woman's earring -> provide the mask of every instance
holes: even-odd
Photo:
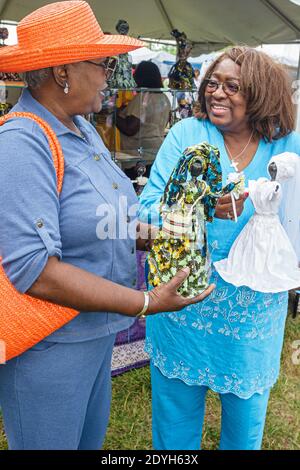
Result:
[[[64,93],[67,94],[69,93],[69,84],[66,82],[65,84]]]

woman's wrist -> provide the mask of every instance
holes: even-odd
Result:
[[[148,291],[144,291],[143,293],[144,297],[144,303],[143,307],[138,313],[136,316],[139,318],[145,318],[146,314],[148,311],[150,300],[150,296]]]
[[[143,309],[145,304],[145,297],[143,292],[138,290],[132,290],[133,296],[131,297],[132,301],[127,303],[129,304],[126,306],[126,310],[128,310],[128,313],[124,312],[125,315],[129,315],[133,317],[137,317]]]

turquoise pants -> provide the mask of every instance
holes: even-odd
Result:
[[[152,415],[153,447],[157,450],[199,450],[201,445],[203,421],[205,413],[205,400],[208,387],[195,385],[191,386],[178,379],[170,379],[166,377],[151,362],[152,402]],[[220,394],[222,409],[222,420],[220,446],[220,450],[259,450],[261,445],[270,390],[268,388],[263,395],[255,394],[248,399],[243,399],[231,393],[225,394]]]
[[[101,448],[105,435],[109,417],[111,396],[111,358],[115,335],[112,335],[94,340],[74,343],[52,343],[44,340],[18,357],[9,361],[6,365],[0,365],[0,403],[4,421],[5,430],[10,450],[97,450]]]

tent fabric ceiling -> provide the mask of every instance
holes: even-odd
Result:
[[[226,45],[239,43],[255,46],[263,43],[267,44],[286,43],[300,40],[300,7],[287,0],[153,0],[90,0],[89,2],[97,17],[104,31],[114,33],[116,24],[119,19],[125,19],[129,22],[131,35],[138,37],[161,39],[171,39],[170,31],[175,28],[186,33],[189,39],[195,43],[193,55],[222,48]],[[32,11],[52,1],[50,0],[0,0],[0,19],[18,21]]]

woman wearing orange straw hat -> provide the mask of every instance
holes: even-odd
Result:
[[[180,271],[170,283],[145,294],[135,290],[136,265],[135,250],[150,247],[151,238],[136,235],[139,225],[136,220],[137,200],[129,180],[112,161],[108,152],[94,128],[79,115],[100,111],[107,79],[114,67],[112,56],[143,46],[140,41],[126,36],[104,35],[89,5],[83,1],[67,1],[47,5],[23,19],[17,27],[19,45],[3,48],[0,53],[0,71],[24,72],[27,86],[13,111],[27,114],[11,116],[0,128],[0,182],[1,192],[0,215],[0,246],[3,265],[6,275],[19,292],[79,311],[76,317],[28,350],[0,367],[0,401],[10,449],[97,449],[101,447],[108,422],[110,402],[110,363],[115,334],[131,325],[137,315],[180,309],[189,304],[202,300],[212,289],[193,299],[184,299],[176,291],[188,273]],[[64,156],[64,178],[59,196],[56,184],[59,176],[55,170],[49,143],[40,125],[46,123],[57,137]]]

